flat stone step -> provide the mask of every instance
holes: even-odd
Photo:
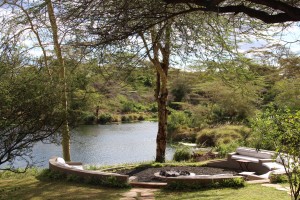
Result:
[[[166,187],[167,183],[157,182],[130,182],[132,183],[128,183],[133,187],[146,188],[162,188]]]

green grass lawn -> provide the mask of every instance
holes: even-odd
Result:
[[[111,200],[115,200],[120,198],[122,193],[126,192],[130,189],[115,189],[78,183],[74,183],[65,181],[61,181],[41,180],[36,177],[39,172],[33,172],[30,170],[24,174],[20,174],[14,175],[10,173],[5,172],[6,174],[1,176],[0,172],[0,200],[62,200],[60,199],[81,200],[85,199],[92,200],[96,199]]]
[[[66,199],[75,200],[86,200],[84,199],[92,200],[96,199],[105,200],[117,200],[121,198],[123,194],[130,189],[121,189],[105,188],[103,187],[64,181],[56,181],[38,178],[39,172],[35,170],[29,170],[28,172],[20,174],[6,173],[0,173],[0,200],[62,200]],[[193,191],[179,192],[162,190],[156,193],[156,199],[171,200],[199,200],[203,199],[208,200],[218,200],[216,199],[228,200],[286,200],[290,199],[289,195],[285,192],[276,190],[272,188],[263,187],[260,185],[249,185],[243,188],[237,189],[224,188],[226,189],[210,189],[199,191]]]
[[[247,185],[246,187],[237,189],[230,188],[218,189],[210,189],[198,191],[194,191],[176,192],[173,191],[169,192],[164,190],[156,193],[156,199],[159,200],[290,200],[290,197],[287,192],[275,190],[274,188],[270,188],[264,187],[259,184],[257,185]]]

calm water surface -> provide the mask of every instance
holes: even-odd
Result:
[[[71,141],[71,159],[74,161],[80,161],[85,164],[100,165],[107,165],[147,161],[152,161],[155,159],[156,145],[156,138],[158,125],[157,122],[139,122],[141,123],[136,123],[105,125],[97,125],[81,126],[72,132]],[[48,161],[51,156],[62,156],[62,152],[61,147],[53,144],[47,144],[39,143],[34,146],[33,152],[34,160],[40,162],[39,167],[48,167]],[[168,146],[166,152],[166,156],[167,160],[171,160],[175,150]]]

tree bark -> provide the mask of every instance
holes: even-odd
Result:
[[[68,122],[68,110],[67,91],[66,78],[65,71],[65,67],[58,35],[58,29],[55,15],[53,7],[51,0],[46,0],[48,12],[49,19],[50,21],[53,39],[55,53],[60,67],[59,73],[61,89],[61,100],[62,118],[63,122],[61,130],[62,134],[62,144],[63,156],[66,161],[70,161],[71,160],[70,151],[70,134]]]
[[[165,154],[167,139],[167,124],[168,114],[167,105],[168,91],[166,85],[167,87],[167,79],[162,79],[158,72],[157,81],[157,86],[156,90],[161,92],[156,96],[158,108],[158,131],[156,141],[157,146],[156,149],[156,162],[165,162]],[[168,66],[165,66],[163,71],[167,77],[168,67]]]
[[[164,35],[163,42],[157,43],[157,37],[155,40],[156,44],[154,50],[154,64],[156,67],[158,75],[157,78],[156,98],[158,107],[158,132],[156,140],[157,145],[156,152],[156,162],[165,162],[165,154],[167,139],[167,130],[168,112],[167,107],[168,91],[167,87],[169,64],[170,53],[171,33],[171,24],[167,21],[164,31]],[[159,50],[162,56],[162,62],[159,62],[159,58],[158,54]]]

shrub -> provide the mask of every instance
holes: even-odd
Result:
[[[91,125],[95,123],[96,121],[96,117],[92,114],[88,114],[85,116],[83,116],[83,123],[87,125]]]
[[[124,101],[123,103],[122,101],[122,106],[121,111],[124,113],[132,112],[136,112],[137,110],[137,109],[134,102],[130,101]]]
[[[271,174],[270,178],[270,182],[273,183],[288,183],[288,176],[285,174]]]
[[[191,157],[191,151],[189,147],[186,147],[185,146],[177,148],[174,154],[173,159],[174,160],[178,162],[181,161],[186,161],[190,159]]]
[[[229,179],[218,182],[219,183],[214,186],[216,187],[228,187],[233,188],[244,187],[245,185],[245,180],[242,178],[232,178],[234,179]]]
[[[120,122],[121,120],[118,115],[113,115],[111,121],[112,122]]]
[[[173,190],[178,190],[195,189],[214,188],[235,188],[244,187],[245,185],[245,180],[242,178],[234,178],[232,179],[231,179],[215,182],[211,184],[204,185],[200,184],[197,184],[185,183],[177,181],[172,182],[167,185],[166,189]]]
[[[97,122],[101,124],[104,124],[109,123],[113,121],[113,117],[109,114],[105,113],[103,115],[102,113],[99,117]]]
[[[191,121],[189,116],[185,112],[179,111],[174,111],[176,110],[172,111],[171,115],[169,115],[168,119],[168,123],[167,128],[169,133],[171,133],[177,130],[182,127],[188,127]]]
[[[220,154],[217,154],[221,157],[225,157],[228,153],[233,152],[235,151],[238,146],[241,146],[238,143],[234,142],[230,143],[226,143],[228,144],[222,143],[218,145],[217,146],[215,150]]]
[[[139,115],[138,120],[140,121],[144,121],[145,119],[146,118],[142,115]]]
[[[179,102],[169,102],[168,105],[169,107],[175,110],[182,110],[183,108],[183,104],[185,103]]]
[[[129,117],[125,115],[122,115],[121,120],[123,122],[128,122],[129,121]]]
[[[158,110],[157,104],[155,103],[153,103],[149,105],[148,111],[151,112],[156,113]]]
[[[183,101],[186,96],[192,91],[191,86],[191,85],[187,79],[183,78],[177,78],[177,79],[171,86],[171,94],[173,95],[174,99],[175,102],[179,102]]]

